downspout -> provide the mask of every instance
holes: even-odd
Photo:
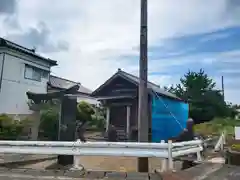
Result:
[[[0,80],[0,92],[1,90],[2,85],[3,73],[4,67],[5,57],[5,53],[3,53],[2,65],[1,69]]]

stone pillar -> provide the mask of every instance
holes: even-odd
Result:
[[[63,97],[61,107],[60,127],[60,131],[59,138],[60,141],[75,141],[76,119],[77,102],[76,97],[66,95],[66,96]],[[74,163],[74,159],[72,155],[59,155],[58,158],[58,164],[65,166],[67,165],[71,165]]]
[[[131,106],[128,105],[127,108],[127,116],[126,120],[127,118],[127,122],[126,125],[127,123],[126,130],[126,131],[128,139],[130,138],[130,122],[131,110]]]
[[[38,135],[40,123],[40,114],[41,104],[33,104],[31,108],[30,108],[33,112],[30,116],[29,118],[31,122],[31,131],[30,140],[34,141],[38,140]]]
[[[106,112],[106,126],[105,129],[106,127],[106,131],[107,133],[110,123],[110,107],[107,107]]]

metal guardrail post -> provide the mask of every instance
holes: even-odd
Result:
[[[80,166],[79,156],[74,156],[74,161],[73,168],[71,169],[78,170],[82,170],[83,168],[83,166]],[[80,139],[77,139],[76,143],[81,143]]]
[[[197,154],[197,160],[198,162],[202,161],[201,151],[199,151],[195,154]],[[203,147],[203,144],[199,144],[199,148]],[[200,139],[196,137],[193,139],[198,140]]]
[[[223,145],[227,144],[226,143],[226,131],[224,129],[223,134]]]
[[[215,151],[222,150],[224,149],[224,144],[226,143],[225,140],[226,142],[225,137],[225,132],[223,131],[220,136],[214,148]]]
[[[168,170],[173,170],[173,162],[172,149],[173,145],[172,147],[172,140],[168,140]]]
[[[224,136],[222,132],[221,137],[220,151],[221,150],[225,149],[224,148]]]
[[[197,161],[200,162],[202,161],[201,151],[198,151],[197,154]],[[201,145],[198,146],[201,147]]]
[[[167,159],[165,158],[163,158],[161,164],[161,172],[165,172],[167,169]],[[163,140],[161,140],[161,143],[165,143],[165,141]]]

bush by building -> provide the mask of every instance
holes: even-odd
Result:
[[[3,140],[15,140],[19,138],[22,134],[24,127],[24,123],[19,121],[15,120],[9,116],[5,114],[1,114],[0,117],[0,139]]]

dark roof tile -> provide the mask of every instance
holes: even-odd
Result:
[[[72,81],[62,78],[56,76],[50,75],[50,79],[49,80],[50,86],[57,88],[63,89],[67,89],[73,86],[77,85],[81,86],[80,87],[78,91],[82,93],[89,94],[93,93],[92,92],[92,91],[85,87],[80,84],[82,83]]]
[[[35,50],[26,48],[15,43],[0,37],[0,47],[6,47],[19,51],[23,53],[25,53],[29,55],[31,55],[35,57],[43,60],[49,63],[54,66],[55,65],[57,65],[57,61],[49,59],[50,58],[46,58],[35,53]]]
[[[118,69],[118,71],[110,78],[103,84],[92,93],[93,96],[103,88],[104,88],[105,85],[109,83],[114,79],[119,76],[124,78],[128,80],[137,85],[139,85],[140,81],[139,77],[133,75],[121,70],[122,69]],[[164,90],[165,89],[160,88],[160,86],[148,81],[147,85],[149,90],[151,90],[158,95],[160,95],[175,99],[181,100],[180,98],[173,94]]]
[[[176,99],[181,99],[179,98],[175,95],[169,92],[164,90],[165,89],[160,88],[160,86],[148,81],[148,85],[147,83],[149,89],[151,89],[155,92],[161,95],[162,95]],[[133,75],[123,71],[119,69],[118,72],[119,73],[122,75],[135,82],[136,82],[138,85],[140,81],[139,77]]]

